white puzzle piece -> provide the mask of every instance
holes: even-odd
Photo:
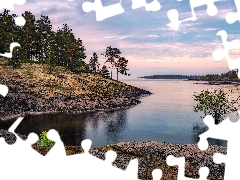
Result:
[[[0,165],[1,177],[8,177],[9,180],[20,179],[30,180],[31,179],[39,173],[43,168],[45,179],[79,179],[79,175],[83,179],[89,180],[102,179],[110,180],[114,179],[119,180],[125,179],[128,180],[132,180],[137,179],[138,169],[138,160],[136,159],[132,160],[125,171],[112,166],[112,162],[116,159],[117,155],[114,151],[108,151],[106,154],[106,160],[104,161],[97,158],[93,156],[88,153],[91,145],[91,140],[85,140],[81,143],[85,153],[80,154],[76,154],[71,156],[67,156],[63,151],[65,151],[64,146],[57,131],[55,130],[50,130],[48,136],[51,140],[55,141],[55,145],[53,147],[45,157],[41,155],[31,148],[31,145],[36,142],[38,138],[36,134],[32,133],[29,135],[27,141],[22,140],[14,131],[23,119],[22,117],[17,119],[9,129],[9,132],[11,132],[17,137],[17,141],[12,145],[8,145],[4,142],[3,138],[0,138],[0,157],[1,161]],[[27,174],[23,173],[26,168],[31,173]],[[34,177],[34,179],[42,179],[42,175],[38,175],[40,176]]]
[[[167,25],[174,30],[178,30],[180,24],[187,21],[196,21],[197,19],[196,14],[194,9],[197,7],[204,6],[202,5],[207,5],[207,12],[209,16],[215,16],[217,13],[217,8],[214,4],[215,2],[222,1],[220,0],[190,0],[191,11],[192,13],[192,17],[184,19],[184,20],[179,21],[179,14],[177,10],[176,9],[172,9],[168,11],[167,15],[170,21],[169,25],[168,23]]]
[[[169,166],[173,166],[177,165],[178,167],[178,180],[195,180],[192,178],[185,177],[184,173],[185,169],[185,157],[183,157],[177,158],[171,155],[167,157],[167,163]],[[209,173],[209,171],[208,167],[201,167],[199,171],[200,177],[198,180],[207,180],[207,177]]]
[[[0,0],[0,9],[5,9],[14,10],[14,4],[22,5],[27,1],[25,0],[6,0],[8,1],[4,0]]]
[[[218,156],[214,155],[215,159],[214,161],[217,163],[226,162],[224,179],[227,180],[236,179],[236,177],[239,177],[239,166],[236,166],[235,162],[239,162],[240,158],[240,144],[238,139],[240,136],[240,130],[239,132],[240,126],[240,121],[235,122],[231,122],[229,118],[226,118],[224,121],[217,125],[214,124],[214,120],[212,116],[209,115],[204,118],[204,122],[209,128],[209,130],[200,135],[200,140],[198,144],[200,150],[206,150],[208,147],[208,143],[207,138],[212,138],[226,140],[228,141],[227,155]]]
[[[106,19],[110,17],[111,17],[124,13],[124,9],[123,9],[121,4],[121,0],[120,1],[119,3],[107,6],[104,7],[101,0],[94,0],[94,3],[90,2],[85,2],[82,4],[82,8],[84,12],[96,11],[96,21],[101,21]]]
[[[221,37],[223,44],[224,49],[220,50],[215,50],[213,53],[213,57],[216,61],[220,61],[221,59],[226,58],[228,63],[229,68],[230,70],[239,69],[240,67],[240,56],[239,58],[234,60],[230,58],[229,53],[230,50],[233,49],[238,49],[240,48],[240,44],[239,40],[227,41],[227,32],[224,30],[222,30],[218,32],[217,35]],[[238,72],[238,76],[240,79],[240,72]]]
[[[14,48],[16,47],[20,47],[20,44],[16,42],[14,42],[10,44],[10,52],[5,52],[4,54],[0,53],[0,57],[1,56],[8,58],[12,58],[12,53]]]
[[[153,180],[160,180],[162,176],[162,170],[158,169],[156,169],[152,171]]]
[[[19,1],[14,0],[10,0],[6,1],[2,0],[0,2],[0,9],[5,9],[3,8],[12,10],[14,9],[14,5],[12,4],[17,4],[22,5],[24,4],[26,0],[17,0]],[[5,52],[4,54],[0,53],[0,57],[1,56],[9,58],[12,58],[12,52],[15,47],[20,47],[20,44],[18,42],[14,42],[10,44],[10,52]],[[15,24],[19,26],[24,26],[26,22],[24,18],[25,17],[20,16],[15,18]]]
[[[30,133],[26,141],[22,140],[14,131],[19,124],[24,119],[20,116],[9,129],[17,138],[16,144],[11,145],[7,145],[3,138],[0,138],[0,179],[23,179],[27,180],[34,179],[80,179],[107,179],[127,179],[132,180],[137,179],[138,163],[137,159],[132,160],[125,171],[112,166],[112,162],[116,159],[116,154],[113,150],[106,153],[106,160],[104,161],[92,156],[89,152],[91,145],[91,140],[85,140],[81,143],[85,153],[68,156],[66,156],[64,146],[57,131],[53,130],[49,130],[48,137],[56,143],[46,156],[41,155],[31,148],[32,144],[37,141],[37,134]],[[224,179],[226,180],[239,179],[237,162],[240,160],[240,145],[237,140],[240,134],[240,128],[239,121],[235,123],[231,122],[228,118],[217,126],[211,116],[207,116],[203,122],[209,127],[208,131],[200,135],[199,148],[203,150],[208,148],[207,137],[228,140],[228,148],[227,155],[215,154],[213,158],[216,163],[226,163],[226,167]],[[167,15],[171,22],[167,25],[177,31],[180,24],[187,21],[196,21],[197,19],[194,9],[207,4],[207,12],[209,16],[213,16],[217,14],[217,9],[214,3],[222,0],[190,0],[192,13],[192,17],[179,21],[178,16],[178,11],[174,9],[170,10]],[[124,13],[124,10],[121,5],[121,0],[119,3],[104,7],[101,0],[96,0],[93,2],[84,2],[82,7],[85,12],[96,11],[96,21],[101,21],[114,16]],[[215,60],[219,60],[225,57],[227,58],[230,70],[240,67],[238,60],[232,60],[228,54],[229,50],[239,48],[239,41],[235,40],[230,42],[227,41],[227,35],[226,31],[219,31],[217,35],[221,35],[224,47],[224,50],[216,50],[213,54]],[[161,9],[161,5],[157,0],[153,0],[151,3],[147,3],[146,0],[132,0],[132,8],[135,9],[145,7],[146,11],[157,11]],[[167,161],[170,166],[179,165],[178,176],[178,180],[189,179],[184,176],[185,162],[185,157],[177,158],[168,155]],[[4,8],[13,10],[15,4],[23,5],[26,0],[0,0],[0,9]],[[240,20],[239,10],[240,6],[240,1],[234,0],[238,12],[231,12],[226,15],[226,21],[230,24]],[[5,53],[0,55],[4,57],[11,58],[13,48],[21,45],[13,41],[10,46],[10,52]],[[201,180],[207,179],[208,172],[208,168],[202,167],[199,171]],[[162,178],[162,171],[156,168],[152,173],[154,180]],[[17,17],[15,20],[15,25],[22,26],[26,23],[24,17]],[[5,97],[9,91],[6,85],[0,85],[0,94]]]
[[[236,21],[240,21],[240,1],[238,0],[234,0],[237,11],[238,12],[231,12],[227,14],[226,15],[226,19],[227,23],[232,24],[236,22]]]
[[[132,9],[137,9],[143,7],[145,7],[145,10],[148,11],[159,11],[161,9],[161,5],[157,0],[153,0],[151,3],[147,3],[146,0],[132,0]]]

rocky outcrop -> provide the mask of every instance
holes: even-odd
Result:
[[[17,116],[32,114],[49,113],[80,113],[88,111],[99,111],[110,110],[132,106],[140,103],[139,97],[143,95],[150,95],[150,92],[130,85],[109,79],[101,78],[99,76],[93,77],[89,76],[83,77],[74,75],[72,79],[68,78],[65,82],[68,82],[68,89],[63,85],[59,84],[62,79],[67,78],[63,75],[58,75],[51,81],[43,83],[41,92],[40,89],[39,81],[35,82],[30,81],[19,75],[15,75],[8,78],[0,75],[0,82],[1,82],[9,87],[9,92],[5,98],[0,97],[0,119],[5,120]],[[75,87],[73,83],[69,83],[73,78],[76,83]],[[53,81],[56,84],[53,86]]]
[[[105,154],[108,150],[112,150],[117,153],[117,157],[113,164],[115,166],[121,169],[125,170],[132,159],[138,159],[138,179],[151,180],[152,178],[152,171],[158,168],[163,171],[163,180],[177,180],[178,168],[177,166],[168,166],[166,162],[167,156],[172,155],[176,157],[185,157],[185,176],[192,178],[199,178],[199,168],[205,166],[209,168],[209,173],[208,180],[223,180],[224,178],[225,164],[215,164],[212,157],[215,153],[219,153],[226,154],[228,149],[225,147],[213,145],[209,145],[208,149],[204,151],[200,151],[197,144],[186,144],[182,145],[163,142],[148,141],[150,142],[121,142],[119,143],[97,148],[91,148],[89,152],[92,155],[104,160],[105,158]],[[83,148],[79,146],[65,146],[66,154],[69,155],[83,153]],[[0,130],[0,137],[3,136],[10,144],[14,143],[15,139],[14,135],[4,130]],[[53,146],[39,146],[35,144],[33,148],[41,154],[45,156],[52,147]],[[27,136],[20,135],[23,139]]]

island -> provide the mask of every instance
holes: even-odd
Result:
[[[139,77],[137,78],[152,79],[197,79],[201,77],[202,76],[196,75],[173,75],[169,74],[171,75],[157,75],[145,76]]]

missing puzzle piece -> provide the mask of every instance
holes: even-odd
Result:
[[[39,180],[43,178],[39,173],[39,170],[44,169],[44,175],[49,179],[78,179],[79,176],[84,177],[83,179],[90,180],[101,179],[110,180],[114,179],[119,180],[125,179],[128,180],[132,180],[137,179],[138,171],[138,160],[136,159],[132,160],[125,171],[112,166],[112,162],[116,159],[117,155],[114,151],[109,151],[104,155],[106,156],[105,161],[91,155],[89,152],[91,145],[91,140],[85,140],[81,143],[85,153],[70,156],[66,156],[64,145],[60,138],[59,133],[55,130],[50,130],[47,135],[48,138],[56,142],[52,149],[48,152],[46,156],[43,156],[31,148],[31,145],[36,142],[39,138],[36,134],[32,133],[28,136],[27,141],[22,140],[18,136],[14,131],[24,118],[22,117],[16,120],[9,129],[9,132],[13,133],[17,137],[17,141],[12,145],[7,145],[2,137],[0,140],[0,160],[1,158],[0,169],[1,177],[7,177],[11,180],[16,179],[22,179],[29,180],[33,178]],[[27,167],[28,174],[22,173],[26,171],[26,167]]]
[[[224,162],[226,162],[224,179],[228,180],[233,179],[239,179],[239,166],[236,166],[236,162],[240,162],[240,145],[239,141],[240,133],[239,128],[240,130],[240,121],[235,122],[231,122],[229,118],[226,118],[224,121],[217,125],[214,124],[214,120],[212,116],[209,115],[204,118],[204,122],[209,128],[209,130],[200,135],[199,148],[202,149],[206,149],[208,144],[207,142],[207,138],[211,138],[227,140],[228,142],[227,155],[219,155],[219,153],[215,153],[217,154],[213,156],[215,162],[219,164],[219,163]],[[240,112],[239,110],[238,115]]]
[[[159,0],[154,0],[150,3],[147,3],[146,0],[132,0],[132,9],[137,9],[143,7],[145,7],[145,10],[148,11],[159,11],[161,8],[161,4],[157,1]]]
[[[154,169],[152,172],[153,180],[160,180],[162,177],[162,170],[158,169]]]
[[[20,47],[20,44],[16,42],[14,42],[10,44],[10,52],[5,52],[4,54],[0,53],[0,57],[1,56],[8,58],[12,58],[12,53],[14,48],[16,47]]]
[[[94,0],[94,2],[85,2],[82,4],[82,8],[84,12],[96,11],[96,19],[97,21],[101,21],[106,19],[110,17],[111,17],[124,13],[124,10],[121,4],[121,0],[120,1],[119,3],[107,6],[104,7],[101,1],[102,0]]]
[[[1,0],[0,3],[0,9],[5,9],[14,10],[14,4],[22,5],[27,1],[25,0]]]
[[[240,69],[240,56],[239,58],[234,60],[230,58],[229,53],[230,50],[235,49],[240,49],[240,44],[239,40],[227,41],[227,32],[224,30],[222,30],[217,33],[217,36],[221,36],[221,37],[223,44],[224,49],[220,50],[215,50],[213,53],[213,57],[216,61],[220,61],[221,59],[226,58],[228,63],[229,69],[232,70],[236,69]],[[238,71],[238,76],[240,79],[240,71]]]
[[[85,169],[82,173],[86,176],[83,177],[89,177],[86,179],[116,179],[123,180],[121,179],[132,180],[137,180],[138,174],[138,161],[137,159],[131,160],[126,170],[122,170],[118,168],[113,166],[112,164],[115,160],[117,156],[116,152],[110,150],[105,153],[105,160],[102,160],[94,156],[89,153],[92,142],[91,140],[87,139],[82,141],[81,145],[84,150],[85,151],[81,154],[76,154],[68,156],[66,160],[67,160],[68,164],[71,164],[75,162],[86,162],[83,164],[84,163],[77,165],[79,166],[73,166],[71,170],[71,177],[75,177],[79,176],[75,173],[79,173],[79,169]]]
[[[0,4],[0,9],[4,9],[2,8],[13,10],[14,8],[14,4],[24,5],[22,4],[24,4],[26,0],[9,0],[7,1],[2,1]],[[14,42],[10,44],[10,52],[0,53],[0,57],[1,56],[8,58],[12,58],[12,53],[14,48],[16,47],[20,47],[20,44],[16,42]],[[25,18],[21,16],[14,18],[14,20],[16,25],[19,26],[24,26],[26,22]]]
[[[121,4],[121,0],[120,1],[119,3],[107,6],[104,7],[101,0],[96,0],[93,2],[85,2],[82,4],[82,8],[84,12],[96,11],[96,19],[97,21],[101,21],[114,16],[124,13],[124,10]],[[132,0],[132,9],[137,9],[143,7],[145,7],[146,11],[158,11],[161,9],[161,5],[157,0],[153,0],[151,3],[147,3],[146,0]]]
[[[169,156],[168,156],[166,160],[167,160],[167,163],[169,166],[173,166],[177,165],[178,167],[178,178],[176,179],[181,180],[193,180],[195,179],[185,177],[184,173],[185,169],[185,158],[183,157],[177,158],[171,155]],[[208,167],[201,167],[199,171],[200,177],[198,180],[206,180],[209,173],[209,171]]]
[[[238,12],[232,12],[227,14],[225,18],[226,18],[227,23],[232,24],[236,22],[236,21],[240,21],[240,1],[238,0],[234,0],[237,11]]]
[[[169,25],[168,23],[167,25],[171,28],[177,31],[179,27],[180,24],[187,21],[196,21],[197,19],[196,14],[194,9],[197,7],[200,7],[204,5],[207,5],[207,12],[209,16],[213,16],[217,14],[218,11],[216,5],[215,7],[214,3],[222,0],[190,0],[190,4],[192,13],[192,17],[179,21],[179,14],[177,10],[176,9],[172,9],[168,11],[167,15],[170,21]]]

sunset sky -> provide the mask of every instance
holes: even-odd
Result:
[[[218,9],[218,15],[211,17],[206,13],[206,6],[198,7],[195,10],[197,17],[197,21],[189,21],[181,24],[178,31],[173,30],[166,25],[170,22],[167,16],[167,12],[171,9],[178,9],[181,20],[192,16],[189,1],[184,0],[180,1],[174,0],[160,0],[161,8],[158,12],[147,12],[144,7],[134,10],[131,8],[132,0],[122,0],[122,6],[125,11],[124,13],[107,19],[102,21],[96,21],[96,16],[94,11],[86,13],[82,10],[82,3],[87,1],[81,0],[70,1],[64,0],[26,0],[26,4],[19,6],[15,5],[15,10],[10,12],[20,15],[25,11],[30,11],[38,18],[41,14],[49,16],[54,30],[61,28],[63,23],[67,23],[73,30],[75,36],[81,38],[86,49],[86,53],[87,57],[84,62],[88,62],[94,51],[98,54],[101,65],[105,62],[101,54],[109,46],[120,48],[123,56],[129,60],[129,71],[132,75],[128,78],[134,78],[140,76],[158,74],[183,74],[185,75],[228,72],[229,71],[226,58],[219,62],[214,61],[212,57],[212,52],[216,49],[222,48],[221,38],[215,34],[220,30],[226,30],[229,35],[229,40],[240,39],[240,26],[239,22],[229,25],[225,19],[225,15],[229,12],[235,12],[236,8],[233,0],[227,0],[215,3]],[[101,0],[104,6],[117,3],[121,0]],[[149,4],[151,0],[146,0]]]

